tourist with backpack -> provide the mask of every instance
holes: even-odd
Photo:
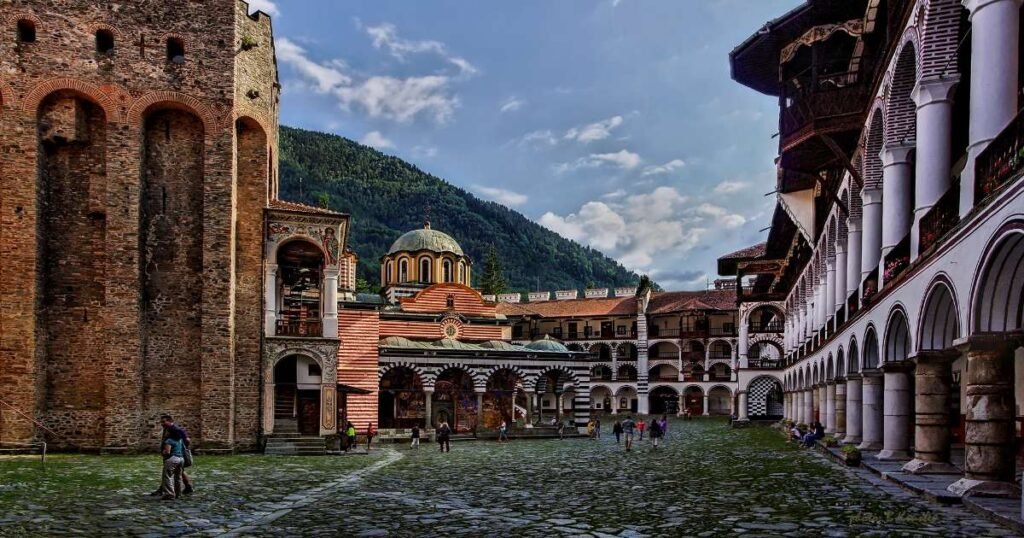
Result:
[[[441,452],[450,452],[450,437],[452,432],[447,422],[442,422],[438,427],[436,431],[436,437]]]

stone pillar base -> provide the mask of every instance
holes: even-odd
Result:
[[[842,440],[842,444],[852,444],[856,445],[861,443],[862,439],[858,436],[854,437],[855,436],[845,435]]]
[[[949,486],[946,490],[960,497],[973,496],[1003,497],[1006,498],[1016,498],[1020,497],[1020,489],[1013,483],[1007,482],[962,478]]]
[[[962,472],[951,464],[947,462],[937,462],[927,461],[915,458],[903,466],[901,470],[914,474],[954,474],[958,475]]]
[[[911,459],[913,457],[909,450],[884,449],[876,455],[876,459],[882,461],[905,460]]]
[[[882,442],[861,442],[857,447],[861,450],[882,450]]]

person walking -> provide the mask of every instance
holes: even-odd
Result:
[[[595,439],[594,435],[594,431],[595,427],[593,418],[587,423],[586,429],[587,427],[587,432],[588,436],[591,440]]]
[[[634,433],[636,425],[633,420],[632,416],[629,416],[622,424],[623,431],[625,440],[625,450],[630,451],[632,447],[634,437]]]
[[[615,436],[617,445],[620,444],[623,431],[623,429],[621,421],[616,421],[613,425],[613,433]]]
[[[175,429],[170,431],[162,443],[161,450],[164,460],[161,484],[162,500],[174,500],[182,494],[182,477],[185,445],[180,431]]]
[[[498,442],[508,442],[508,426],[506,421],[502,420],[498,430]]]
[[[644,437],[644,432],[646,428],[646,425],[645,421],[641,419],[636,424],[636,429],[638,430],[639,434],[639,440],[642,441]]]
[[[420,444],[420,429],[418,425],[413,425],[411,432],[411,442],[410,449],[418,449]]]
[[[177,431],[184,444],[182,472],[183,495],[188,495],[194,493],[194,483],[185,468],[192,467],[191,441],[185,428],[176,424],[170,415],[165,414],[160,417],[160,424],[162,429],[161,442],[161,452],[163,443],[169,436],[171,431]],[[163,492],[162,487],[159,487],[149,495],[153,496],[162,496]]]
[[[565,422],[563,421],[559,421],[557,427],[557,431],[559,439],[560,440],[564,439],[564,434]]]
[[[356,442],[357,432],[355,427],[352,422],[348,422],[346,426],[345,435],[347,440],[346,445],[345,452],[356,449]]]
[[[450,452],[450,437],[452,432],[450,427],[446,421],[441,423],[436,432],[437,438],[439,445],[440,451],[445,452]]]
[[[595,433],[596,439],[600,440],[601,436],[601,422],[599,418],[595,419]]]
[[[374,427],[372,422],[368,422],[367,431],[367,452],[369,452],[371,447],[371,443],[373,438],[377,433]]]
[[[662,432],[660,424],[657,420],[652,418],[650,425],[650,437],[654,449],[657,449],[659,441],[662,436]]]
[[[661,431],[661,437],[664,441],[665,437],[666,439],[668,426],[667,419],[667,415],[663,415],[659,423]]]

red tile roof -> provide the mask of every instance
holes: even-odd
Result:
[[[544,301],[525,303],[499,303],[497,312],[508,316],[527,315],[533,315],[548,318],[609,316],[632,316],[636,314],[636,301],[634,296],[624,297]]]
[[[330,210],[298,203],[276,199],[270,201],[269,206],[272,209],[276,209],[301,212],[340,216],[347,216],[346,214]]]
[[[648,309],[648,314],[660,314],[692,310],[736,310],[736,290],[708,290],[706,291],[691,291],[659,292],[653,293]]]
[[[763,257],[766,252],[766,242],[762,242],[720,257],[719,259],[746,259]]]

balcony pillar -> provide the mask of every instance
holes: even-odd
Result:
[[[836,396],[836,386],[834,381],[829,381],[824,385],[825,393],[825,403],[824,408],[825,424],[825,430],[827,433],[834,434],[835,430]]]
[[[874,369],[864,369],[862,373],[862,440],[858,448],[865,450],[878,450],[882,449],[883,433],[883,380],[881,371]]]
[[[825,297],[823,303],[824,323],[828,323],[828,320],[835,314],[836,296],[836,280],[837,282],[836,267],[837,261],[834,257],[826,261],[826,276]]]
[[[965,477],[948,487],[949,491],[962,495],[972,494],[1011,495],[1019,492],[1015,483],[1015,462],[1014,443],[1015,435],[1014,348],[998,337],[972,337],[957,341],[957,348],[968,357],[965,372],[966,384]]]
[[[861,223],[860,219],[849,218],[847,222],[848,226],[848,233],[847,240],[848,250],[844,302],[856,292],[857,292],[861,282],[862,252],[862,240]]]
[[[829,306],[833,313],[837,313],[844,310],[848,296],[846,293],[847,289],[847,268],[848,261],[844,243],[837,241],[836,246],[835,277],[835,289],[833,306]]]
[[[705,392],[703,395],[703,416],[709,416],[709,395]]]
[[[732,345],[732,354],[730,376],[730,381],[734,382],[737,381],[738,373],[739,360],[738,345]]]
[[[915,357],[915,426],[914,459],[903,467],[903,470],[917,474],[935,474],[944,473],[959,474],[958,470],[950,464],[951,437],[949,415],[952,380],[951,365],[960,353],[953,351],[921,351]]]
[[[915,160],[914,221],[911,233],[911,261],[915,260],[919,253],[919,232],[920,220],[949,189],[952,181],[951,173],[952,165],[951,149],[953,113],[953,93],[959,81],[959,74],[948,77],[938,77],[921,80],[913,90],[912,97],[917,106],[917,155]]]
[[[747,406],[748,396],[745,390],[738,393],[738,408],[736,411],[737,421],[748,421],[749,419]]]
[[[742,368],[749,368],[749,321],[740,320],[739,333],[737,344],[738,351],[739,367]]]
[[[338,277],[339,271],[336,267],[324,270],[324,289],[323,320],[322,333],[324,337],[333,338],[338,338]]]
[[[433,388],[425,388],[424,391],[425,403],[424,407],[425,419],[425,427],[428,431],[434,428],[432,412],[432,399],[434,391]],[[533,395],[528,394],[527,400],[528,406],[528,415],[526,418],[526,424],[531,424],[532,416],[532,409]]]
[[[911,441],[910,436],[912,419],[914,411],[911,390],[911,377],[914,363],[907,361],[889,362],[883,365],[883,409],[883,448],[876,458],[880,460],[901,460],[910,459],[911,455],[910,450]]]
[[[860,273],[861,273],[860,283],[864,282],[867,278],[878,266],[881,258],[882,236],[882,202],[883,194],[881,189],[869,189],[865,188],[862,192],[863,208],[863,226]]]
[[[842,438],[846,432],[846,384],[845,380],[837,380],[835,386],[835,426],[834,433],[837,439]]]
[[[825,401],[821,383],[812,387],[811,402],[812,402],[811,409],[811,416],[810,423],[821,422],[824,417],[823,409]]]
[[[964,7],[970,12],[969,19],[971,26],[971,74],[968,160],[961,178],[960,216],[964,216],[975,205],[975,162],[978,155],[1003,129],[1017,115],[1019,14],[1021,0],[963,0]]]
[[[816,391],[812,388],[809,388],[803,392],[803,418],[802,422],[810,427],[813,426],[814,414],[814,399],[813,395]]]
[[[846,386],[846,430],[844,438],[845,443],[855,444],[862,442],[862,393],[861,376],[858,374],[848,374]]]
[[[266,263],[264,273],[264,323],[265,321],[264,334],[267,336],[272,336],[276,334],[277,305],[277,278],[278,264]]]
[[[885,146],[880,154],[883,166],[883,185],[882,234],[881,255],[882,259],[909,233],[913,220],[913,208],[914,172],[911,158],[916,146],[910,144],[893,144]],[[881,277],[885,268],[881,268],[879,273],[881,289]]]

